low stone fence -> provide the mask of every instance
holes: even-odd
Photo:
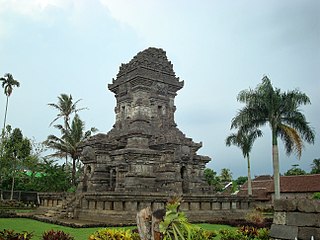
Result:
[[[298,199],[293,200],[276,200],[274,203],[274,211],[275,209],[273,224],[272,224],[270,236],[274,239],[288,239],[295,240],[293,239],[309,240],[313,238],[317,240],[320,239],[320,200]]]
[[[22,202],[28,206],[31,205],[29,206],[37,205],[37,207],[40,203],[40,200],[37,192],[25,191],[14,191],[13,194],[13,200],[15,200],[19,202]],[[7,190],[0,190],[1,201],[2,200],[10,200],[11,196],[11,191]]]
[[[69,197],[73,196],[75,194],[71,193],[67,193],[61,192],[63,193],[58,193],[52,192],[54,193],[38,193],[39,199],[40,207],[45,207],[50,208],[54,207],[61,206],[62,202],[66,200]]]
[[[92,222],[96,222],[114,225],[136,224],[136,213],[146,207],[150,207],[152,211],[163,208],[168,200],[170,196],[156,193],[144,194],[134,193],[126,194],[114,192],[103,192],[101,193],[87,193],[76,196],[78,200],[74,202],[75,206],[72,215],[76,218]],[[184,195],[180,210],[185,212],[191,222],[205,222],[224,221],[238,219],[243,219],[251,206],[252,200],[245,197],[228,196],[228,197],[212,195]],[[54,207],[58,206],[69,197],[65,194],[39,194],[40,198],[41,206],[46,207]]]

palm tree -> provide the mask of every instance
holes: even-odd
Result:
[[[303,140],[309,143],[314,143],[315,134],[299,108],[302,105],[310,104],[310,100],[308,96],[298,90],[283,92],[278,89],[273,87],[268,77],[264,76],[261,83],[254,89],[244,90],[239,93],[237,99],[238,101],[247,104],[237,114],[232,120],[231,128],[239,128],[239,130],[246,132],[251,129],[259,128],[267,124],[270,126],[272,134],[272,155],[275,193],[275,199],[280,199],[280,186],[279,163],[278,138],[279,137],[283,140],[287,154],[296,153],[299,158],[301,157],[303,146]]]
[[[4,93],[7,97],[6,100],[5,115],[4,119],[3,132],[5,129],[6,121],[8,105],[9,97],[11,96],[13,89],[14,86],[19,87],[20,85],[20,83],[16,80],[13,78],[12,74],[8,73],[7,73],[3,76],[5,77],[0,78],[0,81],[2,81],[2,88],[4,88]]]
[[[250,154],[253,144],[257,137],[261,137],[262,135],[262,131],[258,129],[254,129],[246,133],[239,131],[237,133],[233,133],[228,136],[226,140],[226,145],[229,146],[234,145],[240,148],[241,148],[244,158],[247,158],[247,164],[248,184],[248,195],[251,196],[252,194],[252,189],[250,161]]]
[[[60,94],[62,95],[58,96],[58,103],[49,103],[48,105],[58,110],[59,111],[56,117],[50,124],[50,126],[60,118],[63,118],[64,122],[64,129],[66,130],[70,130],[70,126],[69,123],[71,114],[76,113],[79,111],[86,109],[87,108],[83,108],[77,109],[76,105],[82,99],[80,99],[75,102],[74,103],[71,95],[64,94]],[[67,155],[68,155],[65,151],[66,163],[66,167],[67,165]]]
[[[46,145],[50,148],[57,151],[49,156],[56,157],[63,157],[67,153],[71,157],[72,161],[72,182],[75,186],[76,164],[80,157],[79,147],[81,143],[91,136],[91,134],[97,131],[96,127],[84,132],[85,127],[85,123],[80,118],[78,114],[76,114],[72,121],[70,129],[66,129],[61,125],[55,125],[55,127],[61,131],[62,137],[58,137],[54,135],[49,135],[44,143]]]
[[[225,183],[230,182],[232,179],[232,174],[230,169],[226,168],[222,168],[221,170],[220,177],[221,181]]]

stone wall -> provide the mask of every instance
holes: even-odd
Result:
[[[39,199],[40,207],[52,208],[53,207],[61,206],[61,205],[64,200],[65,202],[67,198],[74,195],[75,194],[69,193],[38,193]]]
[[[166,203],[170,199],[168,195],[154,193],[146,194],[124,194],[113,192],[105,192],[101,193],[87,193],[78,198],[79,200],[73,214],[75,218],[92,222],[103,223],[111,225],[122,225],[135,224],[137,211],[149,206],[152,211],[159,209],[164,208]],[[222,221],[234,219],[243,219],[250,208],[253,204],[248,198],[231,196],[229,197],[209,195],[184,195],[180,210],[186,212],[188,219],[192,222],[205,222]],[[40,202],[42,207],[57,207],[67,197],[62,194],[40,194]]]
[[[272,224],[270,236],[276,239],[303,239],[310,240],[312,236],[316,239],[320,239],[320,200],[298,199],[293,200],[276,200],[274,203],[274,211],[275,209],[273,224]]]

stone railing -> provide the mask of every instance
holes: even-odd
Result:
[[[75,194],[69,193],[38,193],[39,201],[40,204],[38,205],[41,207],[45,207],[49,208],[53,207],[62,206],[60,205],[70,197],[74,195]]]
[[[74,202],[73,212],[69,214],[77,218],[93,222],[105,223],[112,225],[135,224],[137,212],[146,207],[150,207],[152,211],[159,209],[164,208],[166,203],[171,198],[168,195],[153,193],[148,194],[136,193],[127,194],[114,192],[103,192],[99,193],[88,193],[77,195],[77,202]],[[252,200],[245,197],[206,195],[184,195],[180,210],[185,212],[188,218],[192,222],[205,222],[224,221],[236,219],[244,219],[245,215],[254,204]],[[39,193],[40,202],[40,206],[45,208],[58,207],[70,199],[70,194],[60,193]]]
[[[292,200],[276,200],[274,203],[274,211],[275,209],[273,224],[272,224],[270,236],[274,239],[292,239],[290,240],[299,239],[320,239],[320,200],[298,199],[294,199]]]

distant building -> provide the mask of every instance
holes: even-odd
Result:
[[[310,175],[283,176],[280,177],[280,186],[281,198],[284,199],[307,198],[312,198],[313,193],[320,192],[320,174],[312,174]],[[273,177],[268,175],[262,175],[264,176],[259,176],[252,180],[252,189],[253,195],[257,200],[266,201],[273,201],[274,197],[274,186]],[[241,188],[238,194],[240,196],[244,196],[248,194],[247,181]]]

